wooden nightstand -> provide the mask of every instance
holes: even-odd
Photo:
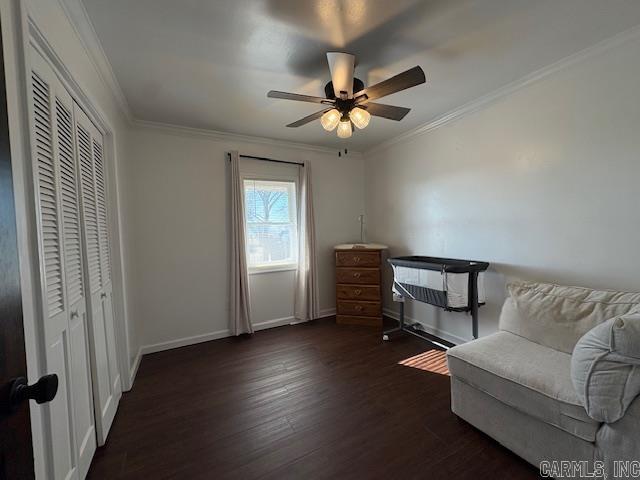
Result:
[[[382,327],[381,267],[383,254],[386,247],[381,245],[368,244],[372,246],[362,245],[340,245],[335,248],[336,268],[336,321],[340,324],[350,324],[374,326]]]

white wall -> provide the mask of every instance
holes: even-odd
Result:
[[[640,177],[640,96],[637,89],[640,76],[640,39],[636,38],[586,59],[509,96],[479,112],[383,150],[366,153],[366,200],[369,240],[390,244],[392,255],[413,254],[467,258],[490,261],[492,265],[488,278],[489,294],[488,305],[480,309],[480,336],[495,331],[500,307],[503,300],[505,279],[510,277],[616,289],[640,290],[640,199],[637,188]],[[407,314],[458,340],[470,338],[470,318],[445,312],[420,304],[407,307]],[[388,294],[384,305],[392,307]]]
[[[312,163],[320,287],[320,308],[328,314],[335,307],[333,245],[359,238],[358,215],[364,211],[363,164],[361,156],[354,154],[339,158],[337,153],[298,148],[277,143],[255,143],[245,140],[223,139],[155,128],[141,127],[132,133],[132,156],[127,168],[132,225],[132,313],[138,329],[137,335],[145,352],[195,341],[228,336],[228,164],[226,152],[237,149],[242,154],[294,161],[308,160]],[[262,323],[280,319],[289,320],[293,313],[293,272],[252,274],[250,283],[255,323]]]

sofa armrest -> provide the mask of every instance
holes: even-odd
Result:
[[[596,436],[596,458],[605,462],[605,467],[607,472],[614,472],[614,462],[618,460],[640,461],[640,435],[638,435],[638,425],[640,425],[640,395],[632,403],[622,418],[614,423],[603,423]]]
[[[640,359],[626,354],[635,352],[635,344],[640,342],[640,315],[622,315],[611,319],[595,327],[585,334],[576,344],[571,359],[571,378],[578,396],[590,417],[597,421],[611,424],[623,418],[627,410],[640,394]]]
[[[628,409],[623,417],[620,421],[627,419],[627,421],[635,421],[636,425],[640,425],[640,396],[637,396],[634,400]]]

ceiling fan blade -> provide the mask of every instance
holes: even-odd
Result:
[[[312,114],[292,123],[287,125],[287,127],[296,128],[311,122],[320,118],[323,114],[332,109],[326,109]]]
[[[340,92],[346,92],[348,98],[353,98],[353,83],[355,63],[355,56],[350,54],[337,52],[328,52],[327,57],[335,95],[336,98],[341,98]]]
[[[271,90],[267,93],[267,97],[272,98],[299,101],[305,102],[325,104],[331,105],[335,102],[326,98],[285,92]]]
[[[425,74],[420,66],[417,66],[397,75],[372,86],[366,88],[354,94],[355,99],[365,94],[368,100],[373,100],[401,91],[426,82]]]
[[[410,108],[394,106],[376,103],[372,102],[369,102],[364,104],[360,105],[360,108],[364,108],[372,115],[392,120],[399,121],[403,119],[410,111]]]

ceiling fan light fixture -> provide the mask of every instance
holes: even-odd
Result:
[[[410,112],[410,108],[374,103],[377,99],[403,91],[426,82],[425,74],[420,66],[416,66],[373,85],[365,86],[363,81],[354,76],[356,60],[354,55],[342,52],[327,52],[327,59],[332,78],[324,87],[325,97],[270,90],[266,97],[318,104],[322,105],[322,110],[315,112],[287,125],[290,128],[297,128],[319,119],[323,128],[327,131],[337,130],[338,138],[351,138],[354,128],[365,129],[370,122],[371,116],[381,117],[389,120],[400,121]]]
[[[355,126],[360,129],[364,129],[369,124],[371,116],[370,113],[363,109],[358,107],[354,107],[349,113],[349,117]]]
[[[331,109],[323,114],[320,119],[323,128],[327,131],[331,131],[335,129],[340,121],[341,117],[340,112],[336,109]]]
[[[344,139],[349,138],[352,136],[352,128],[351,121],[347,118],[346,120],[344,119],[339,122],[337,130],[337,136]]]

